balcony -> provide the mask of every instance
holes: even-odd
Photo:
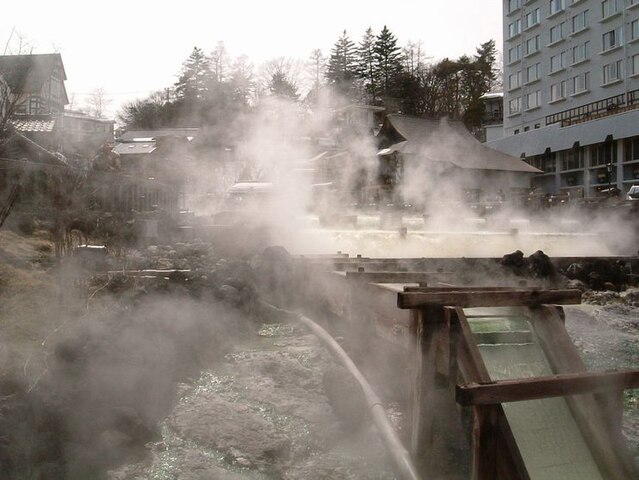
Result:
[[[630,92],[617,95],[594,102],[553,114],[545,116],[545,125],[560,123],[562,127],[585,122],[639,108],[639,89]]]

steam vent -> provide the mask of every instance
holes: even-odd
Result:
[[[187,1],[177,9],[140,9],[117,3],[90,22],[64,3],[1,7],[0,34],[13,13],[34,21],[33,41],[17,27],[8,29],[0,62],[0,480],[639,480],[639,33],[639,2],[628,0],[503,0],[501,14],[485,1],[459,0],[454,6],[417,2],[411,11],[375,1],[345,3],[329,17],[330,2],[315,9],[307,24],[282,23],[271,4],[206,6]],[[343,32],[297,60],[295,51],[328,32]],[[193,47],[192,41],[226,33],[229,42]],[[343,29],[364,19],[373,26],[356,38]],[[493,32],[495,40],[474,37],[479,24]],[[452,37],[473,42],[459,51]],[[36,45],[60,45],[51,53]],[[54,29],[59,37],[40,37]]]

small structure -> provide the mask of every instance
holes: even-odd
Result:
[[[114,121],[110,119],[92,117],[82,112],[70,110],[65,110],[63,116],[62,143],[63,151],[66,156],[72,156],[77,155],[85,158],[93,154],[102,144],[114,142]]]
[[[394,114],[388,115],[378,135],[379,183],[382,190],[393,195],[398,193],[410,202],[406,197],[422,198],[437,195],[447,198],[464,198],[466,192],[473,191],[483,194],[495,194],[529,188],[532,175],[541,172],[518,158],[488,148],[474,137],[461,122],[446,120],[433,120]]]

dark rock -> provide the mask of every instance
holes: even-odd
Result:
[[[529,256],[529,269],[532,275],[537,278],[549,278],[555,275],[555,269],[549,257],[548,257],[543,251],[539,250]]]
[[[565,273],[568,278],[572,280],[577,279],[583,281],[587,278],[587,274],[585,271],[584,266],[580,263],[574,263],[569,265]]]
[[[568,281],[567,286],[570,289],[578,289],[583,292],[584,292],[588,289],[588,285],[582,281],[577,279],[573,279]]]
[[[501,261],[501,265],[507,266],[522,267],[525,263],[524,259],[524,255],[522,251],[518,250],[514,252],[503,256]]]

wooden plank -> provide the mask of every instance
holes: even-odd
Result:
[[[614,372],[603,372],[562,374],[553,376],[527,378],[497,381],[489,384],[480,384],[456,385],[456,399],[458,403],[465,406],[476,405],[489,405],[510,402],[539,399],[550,397],[624,390],[630,388],[639,388],[639,370],[634,371]]]
[[[347,279],[355,281],[360,281],[372,283],[418,283],[432,281],[439,277],[452,275],[452,272],[350,272],[346,272]]]
[[[413,286],[406,286],[402,291],[412,293],[428,293],[449,292],[453,292],[457,291],[461,292],[472,291],[480,292],[485,291],[513,291],[512,287],[477,286],[476,286],[452,286],[429,286],[425,287]],[[537,288],[531,288],[525,289],[517,289],[520,290],[540,290]],[[466,317],[469,318],[468,314]]]
[[[597,463],[608,479],[623,480],[631,478],[639,478],[639,472],[633,460],[629,454],[623,438],[620,433],[613,431],[608,422],[603,416],[604,410],[601,403],[597,401],[593,395],[584,395],[577,397],[570,396],[566,399],[590,449]],[[541,346],[555,374],[568,373],[582,373],[587,371],[586,367],[567,332],[557,309],[550,306],[544,306],[531,309],[531,314],[530,322]]]
[[[474,418],[473,423],[473,441],[481,443],[479,447],[474,443],[473,456],[473,480],[487,480],[491,478],[498,478],[508,480],[529,480],[529,475],[501,405],[495,405],[488,411],[479,411],[479,407],[473,407]],[[457,345],[457,367],[467,381],[473,381],[479,383],[486,383],[491,382],[490,376],[476,343],[469,324],[462,308],[456,307],[450,317],[451,333],[451,341],[455,341]],[[495,445],[483,443],[480,432],[475,432],[475,428],[481,428],[486,417],[497,414],[497,431],[499,440]],[[491,448],[499,449],[499,454],[495,457],[487,457],[491,461],[495,460],[495,467],[499,474],[492,477],[481,477],[480,475],[490,475],[493,471],[492,467],[483,457],[484,453],[481,448]]]
[[[581,304],[581,292],[577,290],[567,290],[509,290],[455,291],[424,293],[411,293],[403,292],[398,294],[397,305],[400,309],[422,308],[431,305],[457,306],[465,308],[472,307],[482,307],[489,306],[493,307],[508,306],[531,306],[545,304]]]

